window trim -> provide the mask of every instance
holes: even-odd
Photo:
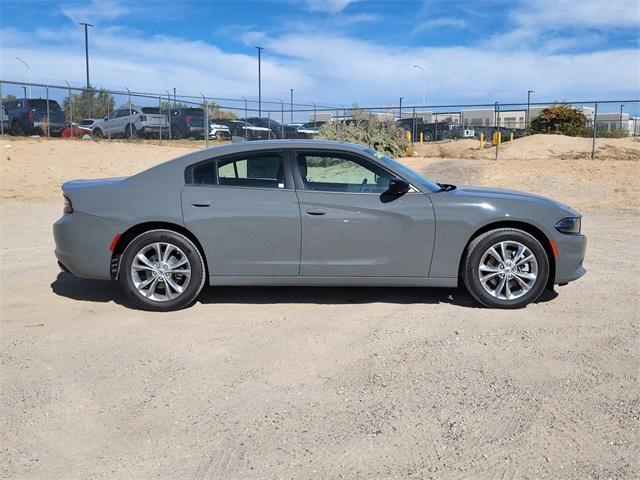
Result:
[[[291,170],[291,163],[286,151],[282,149],[275,149],[271,150],[258,150],[254,151],[233,153],[206,159],[187,166],[184,171],[185,179],[185,186],[227,188],[233,188],[252,189],[274,191],[290,191],[295,189],[293,177]],[[245,160],[255,156],[261,156],[263,155],[279,155],[282,161],[284,173],[284,178],[285,188],[279,188],[259,187],[228,185],[220,185],[218,174],[218,163],[234,159]],[[203,184],[194,182],[193,173],[195,168],[208,163],[215,164],[215,184]]]
[[[335,194],[361,195],[366,194],[380,196],[383,192],[347,192],[333,191],[317,190],[305,188],[304,182],[298,164],[297,159],[300,154],[311,155],[339,155],[348,159],[355,158],[357,164],[359,162],[368,168],[372,165],[388,173],[392,178],[406,180],[395,172],[383,165],[372,160],[365,156],[349,151],[329,149],[295,149],[291,151],[290,161],[294,175],[294,181],[297,190],[316,193]],[[412,189],[419,191],[413,185],[409,182]],[[412,193],[411,189],[408,193]]]

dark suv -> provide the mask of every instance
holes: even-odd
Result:
[[[173,139],[190,138],[188,137],[200,138],[204,137],[204,110],[199,108],[171,108],[170,115],[171,136]]]
[[[53,100],[48,100],[48,112],[46,99],[24,99],[9,100],[4,103],[9,122],[9,131],[11,135],[46,134],[48,124],[50,135],[59,136],[65,128],[65,116],[59,104]],[[47,122],[47,112],[49,115]]]

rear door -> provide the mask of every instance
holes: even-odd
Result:
[[[186,170],[187,183],[182,193],[182,204],[185,226],[200,239],[206,254],[211,276],[297,276],[299,271],[301,228],[299,207],[288,162],[280,151],[238,154],[202,162]]]
[[[434,212],[428,196],[416,190],[400,196],[390,196],[387,192],[389,180],[397,176],[371,160],[356,154],[310,150],[295,153],[294,171],[302,187],[298,192],[301,210],[302,226],[301,276],[333,277],[427,277],[432,253],[435,230]]]

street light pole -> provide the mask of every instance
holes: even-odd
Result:
[[[527,115],[526,128],[529,129],[530,127],[530,102],[531,94],[536,92],[532,90],[528,90],[527,95]]]
[[[84,26],[85,46],[86,75],[87,102],[87,111],[88,117],[91,117],[91,104],[90,85],[89,64],[88,41],[88,27],[92,27],[95,25],[85,22],[79,22],[79,24]]]
[[[425,74],[424,70],[421,66],[416,64],[414,67],[420,70],[422,74],[422,107],[424,108],[426,104],[425,95]]]
[[[402,119],[402,102],[404,97],[400,97],[399,100],[399,119]]]
[[[294,90],[292,87],[290,90],[290,123],[293,123],[293,108],[294,94]]]
[[[27,69],[27,77],[29,85],[29,97],[31,97],[31,70],[29,65],[22,59],[18,57],[14,57],[23,64],[24,64]],[[26,97],[26,88],[25,90],[25,99]]]
[[[261,52],[263,49],[263,47],[256,46],[255,48],[257,49],[258,53],[258,108],[258,117],[261,118]]]

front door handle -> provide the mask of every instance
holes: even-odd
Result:
[[[313,209],[311,210],[306,210],[306,212],[307,214],[316,216],[325,215],[326,212],[322,210]]]
[[[211,203],[210,201],[203,201],[199,202],[192,202],[192,206],[197,207],[208,207],[212,204]]]

